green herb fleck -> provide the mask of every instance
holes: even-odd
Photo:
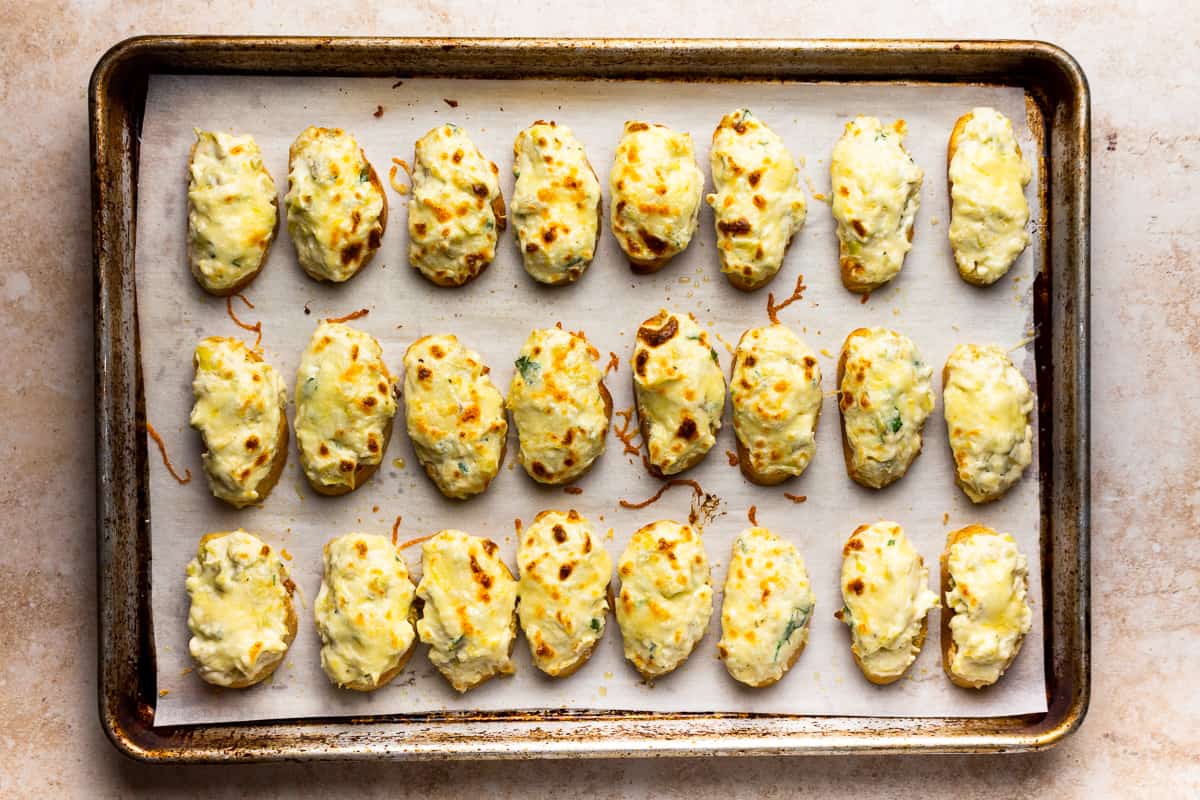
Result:
[[[369,167],[364,166],[360,171],[359,176],[359,182],[364,183],[368,182],[370,177],[370,171]]]
[[[888,426],[889,430],[894,433],[899,431],[902,426],[902,421],[901,416],[898,411],[895,416],[889,421]]]
[[[895,544],[895,539],[889,539],[887,543],[887,546],[894,546]]]
[[[805,623],[811,610],[811,606],[794,608],[781,638],[777,643],[774,656],[774,661],[778,660],[781,648],[788,642],[796,630],[800,629]]]
[[[601,628],[601,621],[597,618],[592,618],[590,622],[590,626],[593,631],[599,632]]]
[[[459,471],[464,474],[467,474],[469,470],[465,462],[459,461],[457,464]]]
[[[527,356],[522,355],[515,361],[515,365],[519,371],[524,381],[530,383],[537,381],[540,375],[541,368],[540,363],[531,359]]]
[[[462,646],[465,640],[465,635],[459,635],[451,644],[449,649],[453,650],[457,649]]]
[[[713,348],[710,347],[710,352],[712,359],[715,363],[719,365],[719,359],[717,351]]]

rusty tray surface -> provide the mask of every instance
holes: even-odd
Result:
[[[99,696],[100,722],[117,749],[133,758],[154,762],[227,762],[317,758],[526,758],[530,757],[940,752],[1013,752],[1047,748],[1078,728],[1087,712],[1090,679],[1089,518],[1089,354],[1090,102],[1086,78],[1070,55],[1049,43],[1022,41],[621,39],[506,39],[182,37],[153,36],[121,41],[98,61],[90,84],[95,319]],[[1043,258],[1037,269],[1034,295],[1041,496],[1041,532],[1048,711],[1042,714],[983,718],[887,718],[758,714],[666,714],[619,712],[473,712],[154,727],[156,684],[150,609],[150,542],[146,444],[134,267],[139,132],[148,78],[153,73],[575,79],[780,80],[801,82],[982,83],[1023,87],[1042,165]]]

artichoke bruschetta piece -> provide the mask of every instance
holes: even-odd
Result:
[[[552,285],[569,283],[578,279],[591,263],[595,255],[600,232],[601,186],[582,145],[570,128],[552,121],[537,121],[519,133],[514,144],[514,176],[516,180],[512,201],[515,234],[526,272],[537,281]]]
[[[768,283],[779,272],[785,254],[794,236],[805,225],[807,205],[796,164],[780,137],[746,108],[724,115],[713,134],[710,160],[715,192],[705,198],[714,211],[718,253],[722,271],[734,286],[745,291],[754,290]]]
[[[636,273],[653,273],[687,248],[696,230],[704,183],[703,175],[697,163],[690,134],[677,132],[665,126],[641,121],[627,121],[617,148],[610,177],[611,225],[613,233]]]
[[[414,625],[416,613],[413,603],[415,591],[406,563],[394,544],[387,537],[360,533],[351,533],[330,540],[323,548],[324,572],[314,607],[316,625],[322,644],[320,655],[322,668],[332,683],[339,687],[357,691],[372,691],[385,685],[398,675],[410,658],[416,639]]]
[[[512,674],[516,669],[510,657],[516,640],[517,620],[516,612],[517,582],[499,555],[499,549],[495,542],[456,530],[443,530],[422,544],[423,574],[416,595],[424,604],[417,631],[421,641],[430,646],[429,659],[458,693],[464,692],[498,675]]]
[[[854,292],[870,292],[891,280],[900,272],[912,242],[924,174],[903,145],[907,127],[902,119],[884,127],[875,117],[859,116],[846,125],[843,135],[834,148],[831,161],[832,209],[837,225],[841,277],[846,288]]]
[[[923,360],[914,343],[907,337],[895,331],[877,327],[856,329],[844,341],[838,365],[839,407],[842,418],[843,450],[848,476],[867,488],[882,488],[902,478],[921,451],[923,426],[935,403],[931,385],[932,369]]]
[[[377,173],[354,137],[340,128],[309,127],[298,136],[289,149],[289,188],[285,199],[288,230],[302,268],[314,280],[340,283],[349,280],[367,264],[381,245],[387,221],[387,199]]]
[[[345,494],[361,486],[378,469],[390,439],[397,403],[395,398],[396,380],[383,360],[382,348],[373,336],[343,323],[324,321],[318,325],[301,359],[297,374],[295,429],[304,474],[315,491],[327,495]]]
[[[489,370],[478,353],[461,344],[454,335],[436,335],[419,338],[407,350],[404,357],[404,393],[407,431],[418,459],[426,473],[445,497],[463,499],[482,493],[496,475],[504,459],[508,428],[503,397],[489,376]]]
[[[678,474],[702,460],[715,443],[724,408],[726,387],[717,352],[711,345],[708,334],[691,314],[679,314],[660,309],[659,313],[644,322],[638,329],[632,363],[635,400],[640,430],[646,445],[650,471],[658,477]]]
[[[193,405],[189,424],[201,434],[205,450],[202,456],[202,464],[212,495],[237,508],[263,501],[278,481],[287,459],[288,429],[286,414],[287,390],[277,371],[239,339],[209,336],[198,344],[194,353]]]
[[[928,612],[938,605],[938,597],[928,587],[928,569],[899,525],[893,522],[885,521],[857,527],[843,548],[841,579],[843,608],[834,615],[848,627],[851,635],[851,651],[856,663],[869,681],[878,685],[890,684],[899,679],[917,658],[926,638]]]
[[[454,124],[445,124],[432,129],[416,142],[408,220],[410,264],[433,283],[448,287],[460,286],[476,278],[494,260],[499,233],[506,227],[506,213],[498,178],[498,167],[483,156],[464,129]]]
[[[264,266],[278,227],[278,202],[275,183],[264,165],[259,147],[252,136],[197,130],[189,159],[188,210],[188,256],[191,273],[205,291],[216,296],[227,296],[239,292],[251,283]]]
[[[292,597],[295,588],[278,553],[256,536],[238,528],[232,532],[211,533],[201,539],[196,556],[187,565],[186,587],[190,601],[188,624],[191,635],[188,646],[199,676],[208,683],[228,688],[244,688],[259,683],[271,675],[281,663],[296,634],[297,620]]]
[[[1032,171],[1015,138],[1011,121],[995,109],[979,106],[958,119],[950,137],[948,147],[948,178],[951,201],[951,221],[948,232],[960,276],[969,283],[984,286],[994,283],[1006,273],[1032,240],[1025,228],[1031,212],[1023,191],[1032,178]]]

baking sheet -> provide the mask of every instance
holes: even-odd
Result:
[[[647,685],[624,660],[614,618],[592,659],[571,678],[554,682],[532,667],[523,637],[515,650],[517,673],[458,696],[429,664],[422,645],[397,681],[371,695],[338,691],[321,672],[312,612],[325,540],[349,531],[387,533],[401,514],[401,541],[453,526],[496,539],[515,574],[514,519],[531,520],[542,508],[575,508],[593,520],[615,561],[634,530],[656,518],[688,516],[691,493],[678,487],[644,510],[622,510],[617,499],[646,499],[660,486],[616,440],[572,495],[533,484],[511,456],[487,494],[464,503],[443,499],[422,473],[399,424],[379,472],[360,490],[340,498],[318,497],[304,481],[293,441],[285,476],[262,507],[236,511],[211,498],[200,469],[200,437],[189,429],[191,351],[204,335],[245,335],[227,316],[224,301],[204,295],[186,271],[186,162],[194,127],[254,133],[283,200],[289,142],[310,123],[353,131],[382,175],[393,156],[411,160],[412,143],[429,128],[446,121],[458,122],[500,168],[505,198],[512,196],[511,145],[517,131],[539,117],[570,125],[585,145],[607,194],[607,171],[625,119],[644,118],[691,132],[706,175],[710,132],[725,111],[748,105],[780,134],[803,166],[810,192],[809,217],[769,290],[785,296],[801,272],[809,288],[779,316],[819,353],[827,396],[835,389],[836,354],[845,335],[857,326],[892,326],[912,337],[930,363],[940,365],[957,342],[1002,343],[1033,383],[1031,289],[1038,237],[1005,278],[987,290],[972,288],[958,278],[946,238],[945,140],[957,116],[975,105],[992,105],[1012,118],[1023,151],[1036,154],[1021,90],[997,87],[726,83],[325,79],[156,75],[151,77],[141,138],[138,202],[137,281],[146,411],[179,467],[191,467],[195,480],[180,487],[151,455],[152,608],[159,676],[155,725],[450,710],[569,709],[914,716],[1001,716],[1045,711],[1037,464],[1001,502],[974,508],[955,485],[941,412],[940,371],[935,368],[936,407],[926,426],[924,452],[901,482],[881,492],[862,489],[847,479],[841,459],[836,398],[826,396],[814,462],[802,477],[773,489],[750,485],[723,455],[735,445],[728,409],[718,443],[704,463],[685,474],[722,500],[717,516],[704,527],[716,593],[709,633],[677,673]],[[484,356],[501,391],[506,391],[515,356],[530,329],[555,324],[585,331],[601,353],[617,352],[622,367],[607,379],[617,410],[633,406],[628,360],[637,326],[661,306],[693,313],[732,346],[746,327],[766,324],[766,290],[744,295],[719,275],[709,208],[690,248],[655,276],[633,276],[606,227],[595,262],[575,286],[547,290],[526,277],[509,230],[491,267],[467,288],[435,288],[407,265],[406,200],[388,188],[391,213],[382,249],[362,273],[343,286],[320,286],[300,271],[283,225],[264,271],[246,292],[255,309],[233,302],[242,319],[263,322],[265,355],[292,387],[298,360],[318,319],[366,307],[372,313],[355,323],[378,338],[395,373],[407,345],[422,335],[451,331]],[[999,684],[979,693],[956,689],[941,672],[936,612],[922,654],[905,679],[887,688],[869,685],[852,661],[845,628],[831,616],[841,605],[838,583],[842,543],[858,524],[881,519],[899,521],[936,575],[946,532],[974,521],[1012,532],[1029,559],[1034,625],[1015,664]],[[249,691],[207,686],[189,670],[185,568],[201,535],[242,526],[291,553],[301,628],[274,679]],[[909,121],[908,147],[926,174],[912,251],[900,276],[864,303],[840,286],[833,221],[827,205],[829,153],[845,122],[859,112]],[[731,543],[753,504],[759,521],[794,542],[805,557],[817,602],[807,649],[791,672],[773,688],[751,690],[731,680],[716,657],[721,591]],[[404,553],[419,576],[419,547]],[[1038,165],[1026,196],[1038,198]],[[784,498],[784,492],[808,496],[802,505]]]

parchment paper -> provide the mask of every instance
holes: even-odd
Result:
[[[150,83],[141,142],[137,251],[138,302],[147,414],[176,462],[194,472],[190,485],[177,485],[151,450],[152,606],[160,693],[155,724],[454,710],[554,708],[927,716],[1009,715],[1045,711],[1037,464],[1001,502],[974,508],[954,483],[942,412],[940,366],[958,342],[1001,343],[1033,383],[1033,349],[1020,347],[1030,334],[1032,274],[1038,239],[999,284],[981,291],[958,278],[947,239],[946,140],[956,118],[974,105],[993,105],[1013,119],[1023,151],[1036,154],[1020,90],[989,87],[919,87],[733,83],[579,82],[413,80],[155,76]],[[407,265],[406,199],[389,188],[390,217],[382,249],[363,272],[343,286],[319,285],[300,271],[284,225],[263,272],[246,292],[255,309],[233,302],[243,320],[263,320],[265,355],[293,389],[298,359],[318,320],[366,307],[371,314],[355,323],[379,338],[394,373],[408,344],[421,335],[449,331],[483,354],[497,384],[506,394],[516,354],[531,328],[555,324],[585,331],[601,353],[621,356],[621,367],[607,379],[618,410],[632,406],[629,359],[636,328],[661,306],[694,313],[732,346],[747,327],[766,324],[767,289],[745,295],[718,273],[711,209],[704,205],[698,233],[688,250],[655,276],[633,276],[608,230],[607,175],[624,120],[642,118],[691,132],[706,176],[711,132],[725,111],[749,106],[779,133],[804,167],[810,193],[829,193],[828,157],[847,119],[860,112],[909,121],[907,145],[926,173],[914,244],[901,276],[863,302],[840,285],[833,218],[826,202],[810,196],[808,219],[769,290],[786,297],[801,272],[809,289],[779,316],[820,353],[826,396],[814,462],[802,477],[774,489],[751,486],[725,458],[735,441],[728,408],[718,443],[703,464],[686,474],[721,499],[720,513],[704,530],[717,598],[707,635],[681,669],[650,686],[624,661],[615,618],[591,661],[570,679],[552,681],[531,666],[523,637],[516,644],[517,673],[458,696],[429,664],[423,645],[395,683],[370,695],[336,690],[320,670],[312,606],[320,580],[322,543],[347,531],[387,533],[402,514],[401,541],[451,526],[496,539],[515,574],[514,518],[530,521],[543,508],[576,508],[594,522],[615,562],[635,529],[658,518],[687,518],[691,497],[679,487],[645,510],[622,510],[616,501],[646,499],[660,485],[610,436],[607,453],[581,482],[578,496],[536,486],[516,464],[514,431],[507,463],[487,493],[464,503],[443,499],[421,471],[399,420],[383,466],[363,488],[343,498],[318,497],[303,480],[294,443],[283,478],[262,507],[235,511],[211,497],[200,469],[200,437],[188,427],[193,345],[205,335],[250,336],[233,325],[222,301],[203,294],[186,268],[186,165],[194,127],[254,133],[284,203],[288,144],[308,124],[342,127],[354,133],[383,177],[393,156],[410,160],[415,139],[445,120],[462,124],[500,171],[505,198],[512,196],[511,149],[516,132],[539,117],[570,125],[585,145],[605,189],[605,222],[597,259],[576,285],[551,290],[537,285],[524,273],[510,228],[501,239],[497,259],[479,279],[460,290],[436,288]],[[938,557],[948,531],[976,521],[1013,534],[1028,558],[1034,625],[1016,662],[999,684],[978,693],[955,688],[941,672],[937,612],[930,616],[928,641],[908,677],[887,688],[869,685],[851,660],[847,630],[832,617],[841,604],[838,582],[842,544],[857,525],[881,519],[899,521],[929,566],[936,592]],[[189,671],[185,568],[203,534],[241,526],[290,553],[300,624],[294,645],[271,682],[249,690],[216,690]],[[883,491],[863,490],[846,477],[840,449],[835,377],[837,351],[849,330],[874,324],[909,334],[935,369],[936,410],[926,423],[924,453],[900,482]],[[760,522],[796,543],[806,561],[817,600],[808,648],[786,678],[770,689],[750,690],[731,680],[716,657],[721,593],[732,540],[747,524],[747,507],[756,505]],[[419,574],[419,547],[405,551],[413,573]],[[802,505],[785,499],[784,492],[808,496]],[[728,375],[731,353],[721,350],[721,365]],[[1037,198],[1037,161],[1028,197]]]

